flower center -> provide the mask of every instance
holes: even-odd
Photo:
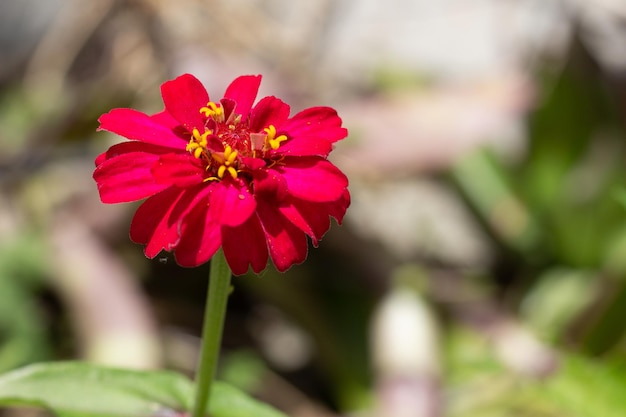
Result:
[[[222,180],[227,173],[233,179],[237,179],[240,173],[245,167],[241,157],[250,157],[263,159],[268,163],[274,163],[273,158],[269,151],[276,150],[289,138],[283,134],[279,135],[274,125],[270,125],[261,132],[251,134],[246,123],[241,123],[241,116],[231,113],[226,121],[225,109],[218,103],[208,102],[206,106],[201,108],[199,112],[206,117],[205,131],[201,133],[198,129],[194,128],[186,148],[194,157],[203,160],[206,165],[206,170],[211,174],[205,181]],[[224,151],[216,151],[222,147],[223,145]]]

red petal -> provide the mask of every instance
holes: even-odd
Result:
[[[341,198],[335,202],[331,203],[327,206],[329,210],[329,214],[336,219],[338,224],[342,224],[344,216],[351,202],[351,197],[347,188],[343,194]]]
[[[169,127],[170,129],[174,129],[180,126],[180,122],[173,117],[167,110],[163,110],[163,111],[150,116],[150,118],[161,125]]]
[[[213,186],[210,198],[209,213],[216,223],[228,226],[238,226],[245,222],[254,212],[256,208],[256,201],[245,185],[241,182],[225,180],[217,183]]]
[[[305,234],[288,220],[275,206],[263,202],[259,202],[257,210],[258,215],[266,235],[270,255],[277,270],[283,272],[294,264],[303,262],[306,258],[308,248]]]
[[[301,158],[290,158],[283,161],[285,165],[276,165],[275,170],[281,173],[286,181],[289,192],[293,196],[307,201],[322,202],[327,202],[334,201],[340,198],[343,194],[348,185],[348,179],[340,170],[327,160],[316,157],[303,157]]]
[[[244,166],[249,170],[258,170],[265,167],[267,164],[264,159],[251,157],[247,157],[243,156],[241,160]]]
[[[247,75],[249,76],[241,76],[235,79],[228,87],[223,97],[236,101],[235,113],[241,115],[244,121],[248,118],[250,111],[258,93],[258,91],[261,81],[261,75],[253,76]]]
[[[286,141],[280,145],[279,149],[273,152],[274,154],[296,156],[314,156],[327,157],[333,148],[331,142],[321,139],[317,139],[311,140],[294,137],[293,140]],[[288,132],[287,136],[291,139],[291,135]]]
[[[289,194],[287,184],[284,177],[274,170],[260,169],[252,172],[254,180],[254,192],[257,198],[279,202],[285,199]]]
[[[347,130],[341,127],[342,122],[334,109],[327,107],[313,107],[302,111],[286,122],[280,128],[280,130],[286,132],[290,140],[282,144],[280,148],[280,153],[298,156],[312,155],[327,156],[332,149],[332,143],[344,138],[347,136]]]
[[[233,122],[236,117],[236,114],[233,114],[236,106],[236,102],[234,100],[226,98],[221,98],[220,102],[226,122],[227,123],[229,124]]]
[[[160,156],[158,160],[152,167],[152,172],[155,182],[162,184],[174,185],[178,187],[187,187],[204,182],[205,170],[201,164],[199,159],[188,153],[169,153]]]
[[[200,132],[204,132],[204,118],[200,111],[201,108],[206,106],[209,99],[208,94],[199,80],[192,75],[188,74],[184,74],[173,80],[164,83],[161,87],[161,91],[166,110],[181,124],[190,132],[196,127]]]
[[[314,244],[317,245],[317,243],[330,228],[330,216],[334,217],[340,225],[350,202],[350,197],[347,189],[343,196],[336,201],[325,203],[313,203],[299,199],[292,198],[292,204],[287,206],[280,206],[280,211],[295,225],[310,236]]]
[[[129,141],[127,142],[123,142],[112,146],[106,151],[96,157],[95,164],[97,166],[101,164],[106,160],[111,159],[123,154],[133,152],[141,152],[158,155],[172,152],[171,148],[135,141]]]
[[[288,119],[290,111],[289,105],[275,97],[265,97],[255,106],[251,113],[249,125],[251,132],[262,132],[264,128],[273,125],[278,128],[281,125]],[[277,135],[281,133],[280,130]]]
[[[179,242],[175,249],[175,258],[178,264],[184,267],[194,267],[202,264],[208,261],[215,253],[221,245],[221,237],[219,225],[208,215],[209,195],[211,191],[209,187],[202,187],[202,190],[194,197],[194,201],[188,204],[188,210],[185,214],[180,223],[180,233],[181,237]]]
[[[310,236],[315,247],[317,247],[318,241],[322,236],[315,233],[308,220],[304,218],[297,208],[292,204],[287,205],[282,205],[278,207],[279,211],[297,227],[303,232]],[[326,230],[330,227],[329,216],[326,214],[325,218],[327,223]],[[321,203],[308,203],[316,206]],[[321,217],[324,217],[323,213],[321,213]]]
[[[251,215],[248,220],[239,226],[235,227],[222,226],[222,245],[226,259],[234,275],[240,275],[246,273],[250,264],[255,273],[259,273],[266,267],[268,258],[268,252],[265,234],[256,215]]]
[[[327,107],[313,107],[304,110],[293,116],[283,127],[295,135],[300,136],[320,137],[331,142],[335,142],[344,138],[347,136],[347,129],[341,127],[342,121],[333,108]]]
[[[147,199],[137,210],[132,220],[130,230],[130,237],[134,242],[147,245],[144,252],[147,257],[153,258],[163,250],[170,251],[178,244],[180,237],[179,233],[181,216],[185,213],[181,210],[179,202],[185,191],[179,188],[171,187]]]
[[[168,187],[168,184],[159,184],[155,182],[150,168],[157,162],[159,155],[137,152],[128,152],[104,161],[95,169],[93,177],[97,183],[102,202],[107,203],[116,203],[134,201],[139,200],[152,195]]]
[[[113,109],[108,113],[104,114],[99,118],[100,126],[98,130],[105,130],[122,136],[130,139],[177,149],[185,149],[186,142],[175,134],[170,127],[161,124],[144,113],[131,109]]]

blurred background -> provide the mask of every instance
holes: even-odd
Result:
[[[76,358],[119,366],[174,369],[193,375],[209,265],[192,270],[178,267],[168,253],[149,261],[127,235],[135,204],[103,205],[92,178],[94,156],[122,139],[96,130],[98,117],[114,107],[133,107],[149,114],[162,110],[159,84],[189,71],[204,83],[212,97],[220,97],[230,81],[240,74],[264,74],[260,96],[276,95],[291,104],[293,112],[314,105],[335,106],[351,134],[330,157],[349,176],[353,202],[341,227],[334,225],[306,262],[280,275],[269,267],[262,275],[235,277],[226,325],[221,377],[295,417],[360,416],[404,417],[469,416],[624,416],[626,410],[626,3],[621,0],[428,0],[212,1],[190,0],[0,0],[0,372],[38,361]]]

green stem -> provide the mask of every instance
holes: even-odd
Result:
[[[230,286],[231,273],[221,248],[212,258],[210,266],[210,278],[204,318],[200,357],[196,378],[196,390],[193,408],[192,417],[204,417],[209,405],[211,387],[215,376],[221,342],[223,326],[226,313],[226,309]]]

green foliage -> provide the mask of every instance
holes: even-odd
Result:
[[[555,343],[563,340],[569,324],[576,319],[580,312],[588,308],[594,301],[596,291],[591,291],[591,287],[594,283],[594,272],[567,268],[553,268],[540,273],[536,284],[527,294],[521,306],[521,318],[543,337]]]
[[[190,409],[193,396],[193,384],[185,377],[177,373],[165,371],[141,371],[109,368],[80,362],[55,362],[31,365],[0,377],[0,405],[13,405],[43,407],[50,410],[60,417],[119,417],[176,416]],[[247,396],[240,391],[224,383],[216,382],[212,392],[210,407],[210,414],[214,417],[285,417],[283,414]]]
[[[532,379],[517,375],[502,365],[496,360],[488,343],[471,333],[456,330],[448,340],[449,386],[449,417],[489,417],[493,416],[542,417],[618,417],[626,415],[626,405],[623,395],[626,389],[626,368],[618,363],[602,362],[576,355],[563,355],[555,372],[544,379]]]
[[[602,262],[608,240],[615,236],[616,228],[624,224],[624,214],[614,198],[616,192],[626,179],[624,152],[624,132],[615,116],[609,96],[604,89],[596,73],[571,64],[557,78],[547,78],[545,91],[549,91],[542,106],[536,111],[531,119],[530,132],[530,151],[527,159],[517,174],[517,184],[521,189],[528,205],[545,231],[546,248],[558,260],[578,267],[597,267]]]
[[[263,382],[262,378],[264,373],[267,372],[267,367],[263,360],[253,351],[247,350],[234,352],[223,358],[220,367],[220,378],[225,381],[247,392],[252,392],[259,388]]]
[[[626,310],[626,217],[624,209],[624,184],[626,180],[625,140],[626,136],[610,93],[604,87],[601,76],[586,64],[583,58],[574,56],[563,71],[544,77],[542,103],[530,117],[528,153],[515,165],[506,165],[489,150],[479,150],[463,159],[451,170],[451,177],[503,255],[500,260],[508,276],[500,278],[513,285],[508,291],[529,324],[556,343],[566,342],[571,346],[596,355],[617,351],[626,334],[622,321]]]
[[[624,208],[626,209],[626,189],[619,188],[615,193],[615,197]]]
[[[525,395],[530,404],[536,399],[538,403],[544,403],[559,411],[560,415],[575,417],[593,417],[597,416],[610,417],[617,417],[626,415],[626,405],[623,394],[626,389],[626,370],[618,364],[594,362],[592,359],[575,356],[563,357],[560,371],[543,383],[538,383],[527,387]]]
[[[43,274],[44,256],[44,249],[39,236],[26,233],[17,238],[0,245],[0,372],[5,371],[38,360],[44,360],[48,355],[48,343],[45,326],[41,319],[33,294],[39,288]]]
[[[499,362],[496,350],[486,339],[454,327],[447,340],[450,417],[497,416],[540,417],[616,417],[626,415],[626,369],[624,365],[626,298],[626,154],[621,97],[613,91],[607,91],[605,80],[584,58],[574,54],[568,64],[543,79],[541,103],[530,117],[528,152],[515,164],[505,164],[494,153],[484,149],[469,155],[452,169],[450,176],[499,251],[498,268],[491,271],[493,280],[499,279],[499,288],[506,296],[504,303],[520,328],[530,329],[560,351],[559,367],[547,377],[522,377]],[[533,352],[516,345],[518,355],[533,360]]]

